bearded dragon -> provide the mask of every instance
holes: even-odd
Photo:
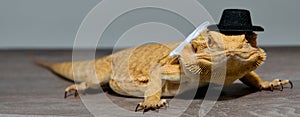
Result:
[[[37,62],[39,64],[66,78],[78,82],[82,82],[78,85],[74,85],[68,86],[65,90],[65,99],[71,91],[80,92],[89,89],[98,89],[102,85],[108,84],[113,91],[121,95],[139,97],[144,97],[144,101],[138,104],[136,110],[136,112],[138,108],[146,110],[153,109],[158,109],[167,105],[167,101],[160,98],[163,96],[175,96],[178,92],[180,86],[189,87],[189,83],[180,83],[181,80],[192,81],[188,74],[193,74],[194,78],[198,78],[198,83],[202,86],[209,83],[213,83],[223,85],[231,85],[234,81],[239,80],[250,87],[260,90],[274,90],[274,88],[283,90],[283,85],[288,84],[292,86],[292,82],[288,80],[284,80],[276,79],[272,81],[264,81],[253,71],[261,65],[266,58],[266,54],[264,50],[258,47],[256,40],[258,35],[253,32],[247,32],[240,34],[228,34],[206,29],[202,32],[188,44],[183,49],[179,56],[170,57],[169,54],[180,42],[160,44],[152,44],[126,49],[98,59],[88,61],[70,62],[57,63]],[[224,63],[224,61],[226,66],[224,79],[212,80],[212,66]],[[220,58],[217,61],[213,58]],[[189,89],[185,88],[182,92]],[[218,82],[223,80],[225,82]]]

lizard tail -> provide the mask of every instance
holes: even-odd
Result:
[[[99,78],[103,83],[107,83],[110,77],[111,71],[111,58],[109,57],[107,57],[102,59],[96,60],[85,61],[71,62],[67,62],[55,63],[45,62],[38,60],[34,58],[30,58],[34,63],[50,70],[56,74],[61,76],[69,80],[79,82],[86,81],[90,74],[98,73],[97,74],[97,78]],[[99,70],[96,73],[95,69]],[[74,65],[74,70],[73,68]]]
[[[36,64],[42,67],[44,67],[50,69],[51,69],[51,68],[53,64],[53,63],[46,62],[40,61],[34,61],[35,63]]]
[[[51,69],[51,68],[53,65],[53,63],[45,62],[39,60],[33,57],[29,57],[29,59],[31,59],[35,64],[45,68]]]
[[[45,68],[51,71],[60,76],[69,80],[74,81],[73,75],[72,62],[57,63],[45,62],[39,60],[33,57],[30,57],[31,60],[37,65]]]

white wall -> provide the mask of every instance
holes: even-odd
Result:
[[[11,49],[34,48],[72,48],[77,31],[83,19],[91,9],[102,0],[0,0],[0,49]],[[300,9],[300,0],[289,0],[285,1],[281,0],[207,0],[198,0],[209,12],[217,23],[221,14],[221,13],[224,8],[245,8],[251,10],[253,23],[264,27],[266,32],[260,33],[259,41],[260,45],[267,46],[291,46],[300,45],[300,40],[298,36],[300,33],[299,29],[300,25],[299,23],[300,19],[299,13]],[[108,40],[103,40],[103,47],[113,47],[116,40],[106,39]],[[136,41],[123,41],[117,45],[120,47],[129,46]],[[175,40],[181,40],[184,35],[173,35]],[[173,33],[177,31],[166,29],[166,33]],[[182,28],[190,29],[189,25],[181,25]],[[164,20],[174,21],[171,17]],[[155,29],[155,24],[152,26],[145,26],[147,27],[151,27]],[[151,39],[152,38],[145,38],[144,41]],[[165,34],[159,34],[156,36],[162,36]],[[168,39],[163,41],[169,41]],[[117,8],[118,5],[114,6]]]

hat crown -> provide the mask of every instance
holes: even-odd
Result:
[[[238,9],[226,9],[225,11],[224,9],[222,16],[220,20],[219,25],[226,26],[242,26],[251,27],[252,25],[251,16],[249,11],[248,10]]]
[[[225,9],[222,14],[222,16],[220,20],[219,24],[211,25],[207,27],[207,29],[215,31],[219,31],[226,32],[224,31],[231,32],[240,32],[257,31],[264,31],[264,28],[260,26],[256,26],[252,25],[251,14],[250,16],[250,11],[243,9]]]

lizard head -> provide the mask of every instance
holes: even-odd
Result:
[[[266,57],[264,50],[258,47],[256,41],[258,35],[253,32],[231,33],[223,33],[215,31],[205,30],[196,38],[191,42],[191,47],[193,51],[193,56],[192,58],[197,60],[186,59],[187,61],[191,60],[190,62],[185,62],[185,67],[195,74],[198,74],[205,71],[210,72],[211,66],[215,65],[218,66],[218,64],[226,63],[226,70],[227,68],[226,74],[229,75],[241,76],[252,71],[262,64]]]

